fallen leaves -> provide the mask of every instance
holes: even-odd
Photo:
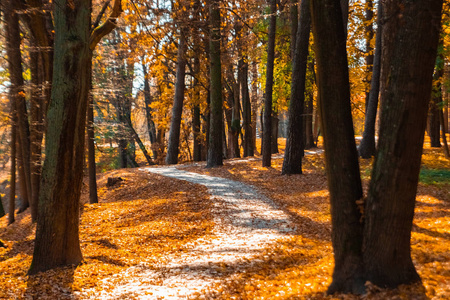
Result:
[[[119,170],[102,175],[99,181],[99,204],[87,204],[83,206],[80,225],[80,238],[84,261],[80,266],[57,269],[27,277],[26,273],[31,263],[34,233],[34,228],[29,217],[23,213],[14,225],[6,226],[6,217],[1,219],[0,238],[6,241],[7,249],[0,248],[0,299],[32,298],[47,299],[67,299],[73,296],[74,292],[89,289],[93,296],[102,290],[115,288],[113,283],[123,281],[123,277],[117,276],[114,281],[104,283],[102,279],[116,275],[131,267],[145,264],[150,267],[162,263],[167,255],[186,250],[186,245],[199,237],[206,237],[214,225],[210,214],[211,205],[205,187],[134,170]],[[113,175],[122,177],[124,181],[110,188],[106,188],[106,178]],[[82,199],[85,203],[88,197],[85,192]]]

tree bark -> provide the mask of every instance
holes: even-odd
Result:
[[[244,137],[243,142],[244,146],[244,150],[243,157],[254,156],[253,136],[252,121],[252,110],[248,85],[248,74],[249,70],[248,65],[248,57],[244,57],[242,67],[242,75],[240,84],[241,88],[241,92],[243,111],[243,123]]]
[[[15,209],[16,187],[16,144],[17,146],[16,135],[17,137],[15,122],[16,121],[14,103],[11,103],[11,122],[12,120],[11,129],[11,142],[10,146],[11,148],[10,162],[11,160],[10,177],[10,188],[8,214],[8,224],[12,224],[15,220]]]
[[[92,52],[90,52],[89,69],[89,87],[87,111],[87,137],[88,159],[89,187],[89,201],[91,204],[98,203],[97,184],[96,171],[95,148],[95,142],[94,115],[94,101],[92,93]]]
[[[149,84],[147,68],[143,60],[142,65],[144,76],[144,94],[145,108],[147,124],[147,128],[148,132],[154,159],[156,160],[158,157],[158,150],[156,145],[157,141],[156,136],[156,129],[154,121],[151,113],[152,111],[150,106],[152,102],[152,97],[150,89],[150,84]]]
[[[443,103],[442,90],[442,84],[444,73],[444,63],[445,59],[440,52],[436,61],[435,71],[433,77],[433,87],[431,97],[431,101],[429,107],[429,119],[428,117],[429,125],[429,129],[428,133],[430,138],[430,143],[431,147],[441,147],[440,138],[440,118],[439,114],[440,110],[441,110],[439,106],[442,101]]]
[[[215,167],[223,165],[223,151],[222,146],[223,120],[222,98],[221,69],[221,55],[220,46],[221,38],[220,27],[221,23],[220,10],[220,1],[216,0],[211,0],[210,7],[210,23],[211,27],[210,32],[210,123],[209,142],[207,162],[207,167]]]
[[[362,252],[361,248],[363,227],[361,222],[361,214],[356,203],[362,199],[362,190],[357,152],[355,143],[351,112],[349,79],[346,46],[346,39],[339,2],[333,0],[311,1],[312,20],[318,71],[319,104],[321,115],[328,184],[330,195],[332,223],[332,243],[334,251],[335,264],[333,273],[332,282],[328,289],[328,293],[345,292],[360,293],[364,292],[364,283],[362,263]]]
[[[364,26],[365,36],[365,56],[366,54],[365,60],[366,64],[365,69],[365,79],[364,81],[365,85],[369,85],[368,90],[366,87],[366,93],[365,110],[367,113],[367,107],[369,102],[370,88],[371,77],[373,72],[374,56],[372,44],[372,40],[374,36],[373,21],[373,0],[366,0],[365,7],[365,19],[366,25]],[[381,25],[380,22],[377,22],[379,27]]]
[[[271,167],[272,133],[272,97],[274,77],[274,71],[275,45],[276,29],[276,17],[277,7],[276,0],[268,0],[270,7],[269,27],[268,40],[267,58],[266,77],[265,94],[264,109],[264,128],[262,142],[262,167]]]
[[[444,154],[446,158],[450,158],[450,153],[448,144],[446,136],[446,129],[444,117],[444,111],[442,108],[439,112],[441,127],[442,138],[443,144]]]
[[[300,8],[300,21],[298,26],[295,49],[296,49],[293,59],[293,65],[291,89],[291,97],[288,114],[289,121],[288,125],[286,145],[282,169],[282,174],[302,174],[302,159],[304,146],[303,133],[303,110],[305,98],[305,88],[310,31],[311,31],[310,0],[302,0]]]
[[[378,151],[376,155],[365,209],[366,213],[363,250],[366,279],[381,287],[395,287],[401,284],[408,284],[421,280],[412,262],[410,240],[421,159],[426,119],[432,84],[432,78],[439,36],[442,5],[442,0],[420,0],[416,1],[391,0],[383,2],[383,11],[385,16],[390,16],[384,22],[382,39],[383,49],[381,84],[381,98],[380,129]]]
[[[83,172],[86,114],[87,105],[90,51],[89,44],[89,31],[90,15],[89,0],[58,0],[54,2],[55,44],[55,55],[53,73],[54,82],[52,87],[51,100],[48,113],[48,127],[46,133],[46,152],[41,181],[41,189],[34,252],[29,274],[33,274],[60,266],[79,264],[82,260],[79,238],[79,203]]]
[[[24,84],[21,53],[20,46],[21,41],[18,15],[16,14],[17,6],[16,1],[10,0],[5,0],[3,4],[5,14],[6,43],[6,50],[8,57],[8,68],[10,75],[11,86],[10,87],[10,97],[15,102],[18,130],[18,144],[20,150],[23,172],[24,187],[26,188],[27,200],[31,207],[32,222],[36,221],[37,203],[33,202],[31,186],[31,174],[30,137],[30,133],[24,88]]]
[[[378,100],[380,88],[381,61],[382,53],[383,15],[383,7],[379,4],[378,7],[376,41],[372,76],[371,81],[371,86],[368,101],[366,106],[366,110],[364,127],[363,136],[360,144],[358,150],[360,157],[366,159],[371,157],[376,153],[375,133],[376,119],[378,107]]]
[[[174,101],[172,110],[172,114],[166,158],[165,161],[168,165],[178,163],[178,159],[180,140],[180,132],[182,117],[183,106],[185,86],[186,58],[185,58],[187,46],[186,41],[185,31],[181,28],[180,34],[177,57],[177,64],[176,77]]]

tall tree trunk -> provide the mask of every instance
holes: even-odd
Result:
[[[307,95],[305,105],[305,116],[304,120],[305,134],[305,149],[309,149],[317,147],[316,146],[315,141],[313,133],[313,119],[314,109],[313,104],[314,94],[312,88],[311,90],[307,92]]]
[[[5,13],[6,45],[6,50],[8,57],[8,66],[11,84],[10,89],[10,98],[15,101],[17,117],[19,144],[24,177],[23,178],[26,191],[31,209],[32,220],[36,222],[36,209],[37,203],[33,202],[31,186],[31,180],[30,133],[24,88],[24,81],[22,73],[22,60],[20,46],[21,41],[18,15],[16,14],[17,6],[16,1],[10,0],[5,0],[3,5]]]
[[[344,30],[344,34],[347,40],[348,28],[349,10],[349,0],[340,0],[340,2],[342,17]]]
[[[302,159],[304,146],[303,133],[303,109],[305,98],[305,88],[310,31],[311,31],[310,0],[302,0],[300,8],[300,21],[298,26],[295,49],[296,49],[293,59],[293,65],[291,89],[291,97],[288,114],[289,121],[288,125],[286,145],[282,169],[282,174],[302,174]]]
[[[290,24],[290,28],[291,32],[290,37],[290,56],[292,61],[294,60],[296,45],[296,40],[298,27],[299,15],[299,10],[300,2],[297,0],[290,0],[289,14]]]
[[[249,90],[248,85],[248,57],[244,57],[242,65],[242,75],[240,84],[241,88],[241,92],[243,111],[243,121],[244,138],[243,140],[244,150],[243,157],[254,156],[253,136],[252,123],[252,110],[251,106]]]
[[[148,78],[148,70],[143,59],[142,65],[144,76],[144,95],[145,107],[147,128],[148,132],[154,159],[156,160],[158,157],[158,150],[156,146],[157,139],[156,138],[156,128],[151,113],[152,111],[150,106],[152,102],[152,97],[150,89],[150,86]]]
[[[17,144],[16,148],[17,154],[17,165],[18,173],[19,193],[21,201],[17,213],[21,213],[25,211],[30,205],[30,201],[29,199],[30,195],[28,193],[26,182],[24,169],[23,165],[23,161],[22,150],[19,141],[20,139],[17,127],[16,129],[16,138]],[[16,122],[17,120],[17,114],[16,116]]]
[[[17,146],[16,135],[17,137],[15,122],[16,121],[14,103],[11,103],[11,122],[12,120],[11,129],[11,143],[10,145],[11,149],[10,162],[11,160],[10,177],[10,188],[8,214],[8,224],[12,224],[15,220],[15,209],[16,187],[16,144]]]
[[[444,117],[444,111],[442,108],[439,112],[441,127],[442,138],[443,144],[444,154],[446,158],[450,158],[450,153],[448,144],[446,136],[446,129]]]
[[[262,142],[262,167],[271,167],[272,131],[272,98],[274,75],[273,77],[274,69],[275,47],[276,25],[276,17],[277,7],[276,0],[268,0],[270,7],[269,27],[268,40],[267,60],[266,75],[265,96],[264,107],[264,128]]]
[[[220,44],[221,38],[220,27],[221,23],[220,10],[220,2],[217,0],[211,0],[210,5],[210,23],[211,27],[210,32],[210,125],[208,154],[207,163],[207,167],[215,167],[223,165],[223,153],[222,144],[223,120],[221,72],[221,57]]]
[[[89,187],[89,201],[92,205],[92,203],[98,203],[97,184],[96,172],[95,149],[95,142],[94,115],[94,101],[92,93],[91,94],[92,88],[92,51],[90,54],[89,67],[89,78],[88,82],[89,86],[87,112],[87,137],[88,159]]]
[[[440,138],[440,120],[439,111],[441,110],[439,106],[443,100],[442,93],[442,84],[444,73],[444,62],[445,60],[442,54],[443,53],[439,53],[436,63],[435,71],[433,77],[433,87],[431,97],[431,102],[429,108],[429,119],[428,117],[429,125],[429,134],[431,147],[441,147]]]
[[[382,53],[383,15],[383,6],[379,5],[378,6],[377,26],[375,52],[374,56],[373,71],[371,81],[371,85],[368,102],[366,106],[366,110],[363,137],[358,149],[361,158],[370,158],[375,154],[376,148],[375,137],[376,115],[377,117],[378,101],[380,86],[381,62]]]
[[[330,194],[332,225],[332,242],[334,253],[335,263],[331,285],[328,289],[328,293],[345,292],[362,293],[364,289],[364,283],[362,263],[362,241],[363,226],[361,222],[361,214],[356,203],[362,199],[362,190],[357,152],[355,143],[351,112],[349,79],[346,46],[346,39],[339,2],[333,0],[311,1],[313,29],[318,70],[318,82],[322,128],[323,133],[328,184]]]
[[[433,72],[439,35],[442,5],[442,0],[421,0],[415,1],[392,0],[383,2],[384,15],[390,16],[383,25],[383,50],[381,84],[381,95],[380,136],[367,198],[364,237],[364,262],[366,279],[379,286],[386,287],[395,287],[399,285],[420,281],[412,261],[410,240],[422,151],[427,112],[431,92]]]
[[[4,216],[5,216],[5,211],[3,205],[2,199],[1,198],[1,194],[0,197],[0,218]]]
[[[167,151],[166,159],[165,160],[166,164],[178,164],[178,158],[180,142],[180,131],[182,118],[183,104],[185,87],[186,57],[185,59],[187,45],[186,44],[186,40],[185,31],[181,28],[180,34],[177,57],[177,64],[176,79],[174,101],[173,105],[171,123]]]
[[[87,106],[90,51],[89,44],[89,24],[90,17],[89,0],[55,0],[54,5],[55,41],[54,78],[48,115],[48,126],[46,134],[45,159],[42,174],[37,227],[33,258],[29,274],[33,274],[60,266],[78,264],[82,261],[82,257],[79,239],[79,202],[82,184],[85,135],[86,113]]]
[[[373,0],[366,0],[365,7],[365,21],[366,25],[364,26],[365,36],[365,56],[366,54],[365,60],[366,64],[365,69],[365,79],[364,81],[366,85],[369,85],[368,89],[366,88],[365,110],[367,113],[367,107],[369,102],[370,88],[371,77],[373,72],[374,55],[373,53],[372,40],[374,36],[373,21]],[[378,21],[378,27],[380,24]]]
[[[43,122],[44,124],[44,114],[43,107],[45,107],[46,97],[44,85],[44,77],[45,75],[42,57],[38,51],[30,51],[30,66],[32,86],[30,105],[31,124],[30,125],[30,140],[31,178],[30,176],[32,195],[33,199],[30,201],[37,204],[31,207],[34,209],[33,215],[37,216],[38,203],[40,186],[41,162],[42,142],[44,130]]]
[[[271,139],[271,154],[276,154],[279,152],[278,149],[278,141],[279,123],[280,121],[278,116],[278,112],[276,111],[272,111],[272,120],[271,124],[272,128]]]
[[[257,127],[258,105],[258,88],[257,77],[258,79],[257,65],[256,60],[252,61],[251,71],[252,75],[251,94],[252,94],[251,99],[251,106],[252,112],[251,116],[252,136],[253,149],[254,153],[258,153],[256,146],[256,131]]]

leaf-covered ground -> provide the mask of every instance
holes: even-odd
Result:
[[[0,218],[0,238],[8,247],[0,249],[0,299],[66,299],[75,298],[78,291],[88,291],[93,299],[100,290],[111,289],[116,285],[127,280],[125,271],[131,267],[159,265],[170,255],[183,255],[188,249],[186,245],[199,238],[210,239],[214,224],[211,203],[205,187],[135,170],[125,169],[102,174],[99,181],[100,191],[100,204],[83,204],[80,229],[84,262],[81,266],[61,269],[28,277],[26,273],[31,261],[34,233],[34,229],[27,212],[19,216],[15,224],[6,227],[6,217]],[[303,175],[280,176],[282,158],[273,159],[273,168],[262,168],[259,160],[225,162],[225,166],[217,169],[206,169],[202,166],[182,165],[182,169],[241,181],[255,186],[259,191],[275,201],[290,216],[297,229],[292,237],[268,248],[235,273],[223,272],[222,279],[203,292],[198,298],[231,299],[308,299],[339,298],[350,299],[358,297],[343,295],[325,296],[324,291],[329,283],[333,265],[332,249],[330,239],[330,217],[323,157],[321,153],[306,155]],[[393,291],[381,290],[369,285],[369,292],[363,299],[450,299],[450,163],[441,155],[442,149],[433,150],[426,147],[423,159],[423,167],[412,236],[412,251],[414,262],[423,280],[423,285],[405,286]],[[361,172],[366,188],[370,173],[370,162],[363,161]],[[120,176],[125,180],[110,188],[105,188],[107,176]],[[83,203],[87,202],[87,194],[83,195]]]

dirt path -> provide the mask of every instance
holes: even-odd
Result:
[[[201,293],[207,287],[239,272],[244,266],[252,263],[252,258],[263,253],[264,249],[279,240],[288,237],[294,230],[293,225],[286,214],[277,208],[271,200],[259,193],[251,186],[231,180],[188,172],[171,167],[150,167],[141,170],[206,186],[214,203],[214,217],[215,225],[212,238],[195,240],[186,253],[169,258],[168,262],[151,268],[144,266],[134,267],[127,270],[127,278],[132,278],[130,282],[125,282],[116,287],[113,291],[95,295],[94,299],[123,299],[127,298],[142,299],[186,299]],[[87,294],[82,292],[80,298]]]

